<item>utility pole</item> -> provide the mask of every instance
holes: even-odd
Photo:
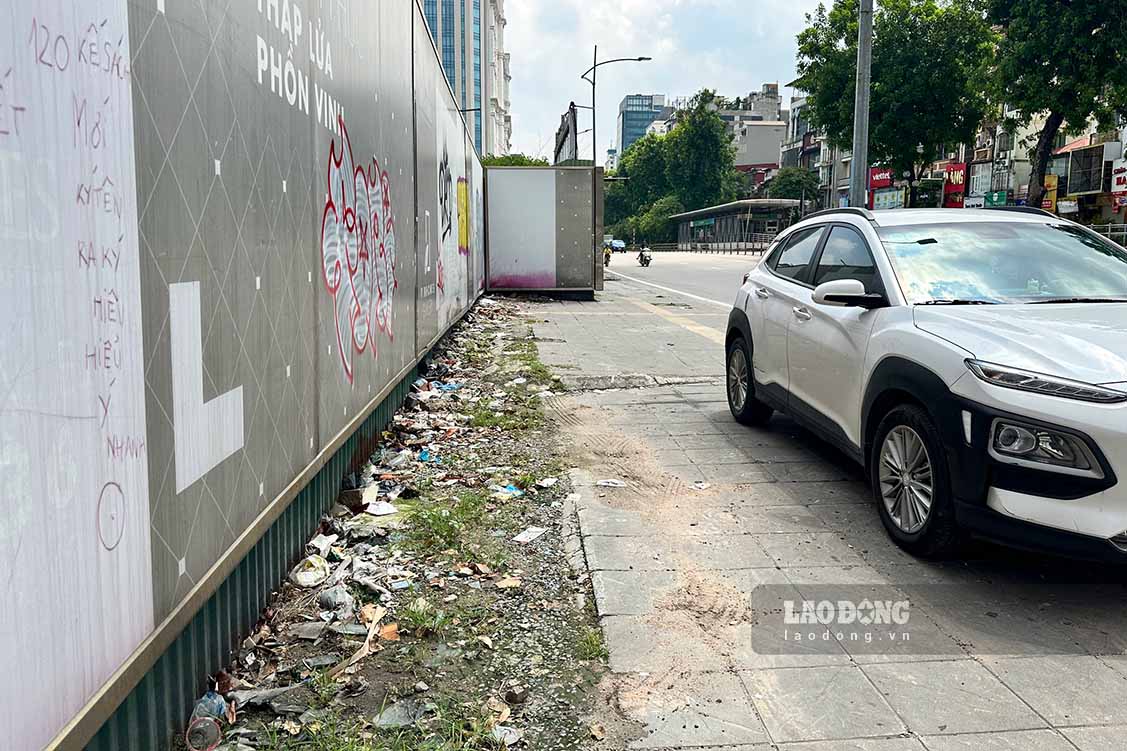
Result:
[[[850,206],[863,208],[866,204],[866,194],[868,170],[869,114],[870,102],[871,70],[873,31],[873,0],[861,0],[860,7],[857,69],[856,74],[855,109],[850,188]]]

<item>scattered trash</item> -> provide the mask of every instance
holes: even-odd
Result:
[[[219,745],[222,740],[222,731],[217,721],[209,717],[197,717],[191,721],[185,734],[185,741],[189,751],[214,751]]]
[[[259,706],[266,706],[271,701],[299,687],[303,683],[296,683],[289,686],[271,689],[258,689],[242,690],[231,692],[228,696],[239,708]]]
[[[696,490],[705,490],[711,487],[711,483],[706,482],[702,481],[697,481],[692,484],[692,488]]]
[[[340,584],[322,591],[318,597],[318,605],[322,608],[336,612],[340,620],[344,620],[351,616],[355,608],[355,599],[344,585]]]
[[[527,379],[523,377],[520,377],[513,379],[504,384],[507,387],[522,385],[527,384]]]
[[[329,535],[319,534],[307,543],[307,547],[321,557],[327,557],[331,547],[339,538],[337,534]]]
[[[621,480],[615,479],[604,479],[596,481],[597,486],[604,487],[622,488],[627,487],[627,483]]]
[[[209,691],[195,703],[191,717],[194,718],[212,718],[218,720],[222,720],[226,718],[228,709],[226,700],[218,693],[214,691]]]
[[[542,527],[530,526],[514,537],[513,536],[512,541],[521,544],[527,544],[533,541],[545,533],[547,529]]]
[[[552,477],[543,478],[536,482],[536,486],[542,488],[546,489],[551,487],[558,483],[558,478]]]
[[[362,636],[366,635],[368,630],[366,626],[358,623],[338,623],[329,627],[329,630],[340,635],[351,636]]]
[[[398,513],[398,508],[393,504],[387,501],[380,500],[370,504],[366,507],[365,512],[374,516],[386,516]]]
[[[327,624],[323,622],[303,622],[290,625],[287,632],[289,635],[302,640],[314,641],[320,638],[327,627]]]
[[[599,741],[605,739],[607,730],[604,725],[600,723],[594,723],[589,728],[591,736],[594,740]]]
[[[476,640],[484,645],[491,650],[493,649],[493,641],[489,636],[483,635],[476,636]]]
[[[492,493],[492,497],[496,499],[505,501],[519,498],[523,496],[525,492],[511,484],[503,486],[499,485],[492,485],[488,487]]]
[[[427,692],[430,688],[428,684],[423,681],[420,681],[415,684],[414,688],[416,692],[421,693]]]
[[[404,467],[414,459],[414,453],[408,449],[404,449],[392,455],[385,463],[385,466],[392,469],[396,469]]]
[[[496,588],[503,589],[520,588],[522,585],[521,579],[514,577],[506,577],[496,582]]]
[[[340,656],[335,653],[332,653],[304,659],[304,665],[309,669],[314,670],[334,665],[340,660]]]
[[[509,747],[519,743],[521,739],[521,733],[515,728],[509,726],[497,725],[492,730],[492,736],[495,741]]]
[[[380,627],[379,632],[379,639],[386,641],[399,641],[398,624],[396,623],[390,623]]]
[[[436,383],[435,387],[439,390],[446,393],[457,391],[462,388],[463,384],[459,383],[450,382],[448,383]]]
[[[528,699],[529,693],[526,687],[520,685],[511,687],[505,692],[504,697],[505,702],[511,705],[523,704]]]
[[[314,554],[307,557],[300,562],[291,573],[290,578],[293,583],[304,588],[310,588],[318,586],[327,580],[331,572],[329,563],[323,556]]]
[[[409,698],[404,698],[391,705],[386,707],[373,718],[374,726],[381,728],[405,728],[413,725],[426,714],[426,709],[424,704]]]

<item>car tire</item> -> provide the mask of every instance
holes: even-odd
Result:
[[[770,406],[758,400],[755,395],[751,352],[743,336],[734,338],[728,345],[726,351],[726,389],[730,411],[736,420],[744,425],[763,426],[770,420],[773,410]]]
[[[926,558],[944,557],[957,551],[962,541],[955,515],[947,457],[938,431],[928,413],[917,405],[901,405],[888,412],[878,426],[869,461],[870,479],[882,523],[896,544],[913,555]],[[926,497],[926,513],[920,513]]]

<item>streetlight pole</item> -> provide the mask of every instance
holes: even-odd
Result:
[[[850,205],[856,207],[864,207],[868,172],[869,110],[871,79],[872,44],[873,38],[873,0],[861,0],[860,7],[855,99],[855,108],[850,189]]]
[[[592,139],[592,180],[591,191],[592,217],[591,221],[592,239],[593,274],[597,274],[599,239],[597,235],[597,157],[598,153],[597,136],[596,79],[597,68],[603,65],[619,62],[642,62],[649,61],[653,58],[643,56],[628,58],[617,58],[599,62],[597,52],[597,44],[594,49],[592,66],[581,75],[581,79],[588,81],[591,85]]]

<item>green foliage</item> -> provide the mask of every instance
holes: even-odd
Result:
[[[987,112],[988,65],[996,37],[973,0],[883,0],[874,14],[869,161],[890,166],[896,173],[910,173],[913,182],[921,167],[939,159],[942,145],[971,141]],[[808,113],[813,125],[822,129],[832,144],[849,149],[852,141],[858,25],[858,0],[838,0],[829,11],[823,4],[807,16],[808,26],[798,36],[798,86],[808,93]]]
[[[716,111],[721,105],[733,103],[717,97],[711,90],[703,90],[692,99],[688,108],[678,112],[676,125],[667,136],[647,135],[635,142],[623,153],[616,176],[627,180],[608,183],[605,193],[605,224],[608,233],[620,238],[631,238],[636,234],[639,242],[661,242],[675,240],[676,227],[668,218],[671,214],[724,202],[746,192],[745,179],[734,169],[734,149],[725,124]]]
[[[1017,119],[1028,122],[1038,115],[1047,114],[1034,151],[1034,166],[1030,189],[1030,205],[1039,205],[1045,169],[1054,139],[1061,128],[1084,129],[1090,119],[1095,119],[1103,130],[1112,126],[1116,115],[1127,116],[1127,65],[1124,58],[1127,42],[1127,0],[986,0],[989,20],[1003,30],[996,54],[994,83],[997,97],[1015,110]]]
[[[549,162],[545,159],[532,157],[519,153],[514,154],[486,156],[481,159],[483,166],[506,167],[549,166]]]
[[[445,611],[437,608],[425,598],[419,597],[407,605],[398,615],[399,621],[407,626],[414,635],[422,637],[431,634],[437,635],[443,633],[449,622],[449,617]]]
[[[596,627],[590,627],[583,630],[580,635],[577,646],[577,655],[584,660],[607,660],[609,653],[604,643],[602,633],[600,629]]]
[[[819,186],[819,178],[816,172],[802,167],[784,167],[767,183],[767,190],[769,198],[790,199],[812,199],[816,197]]]
[[[691,209],[700,208],[724,202],[732,196],[724,191],[730,186],[730,173],[734,171],[734,149],[731,135],[715,110],[715,92],[705,89],[693,97],[687,109],[679,113],[676,126],[666,137],[666,161],[670,187],[683,206]]]

